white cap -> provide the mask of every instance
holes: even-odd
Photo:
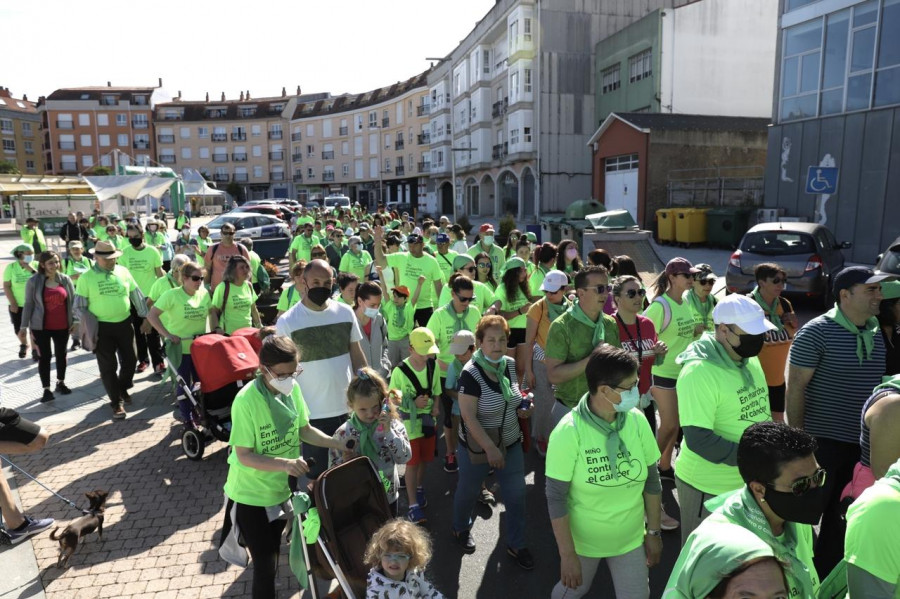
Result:
[[[748,334],[759,335],[771,330],[777,330],[776,326],[766,319],[765,313],[755,300],[743,295],[732,294],[718,302],[713,311],[713,319],[715,324],[725,324],[736,325]]]
[[[471,331],[465,330],[461,330],[453,336],[449,349],[449,353],[455,355],[462,355],[472,346],[476,345],[476,337]]]
[[[557,270],[551,270],[546,275],[540,287],[542,291],[556,292],[568,285],[569,281],[567,276],[564,272]]]

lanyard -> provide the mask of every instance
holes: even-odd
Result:
[[[639,322],[636,317],[635,321],[635,325],[637,337],[637,341],[636,346],[639,364],[641,364],[643,351],[642,346],[642,340]],[[627,325],[623,321],[618,313],[616,313],[616,318],[621,325],[631,343],[635,345],[635,341],[628,329]]]

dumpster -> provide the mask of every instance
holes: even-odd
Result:
[[[656,212],[658,223],[658,239],[661,244],[665,244],[674,243],[676,230],[674,217],[675,209],[660,209]]]
[[[562,238],[560,229],[560,225],[565,222],[565,218],[561,217],[545,217],[540,221],[541,231],[540,238],[545,242],[550,242],[556,244],[560,242]]]
[[[561,239],[570,239],[576,242],[579,248],[584,248],[584,230],[593,228],[589,220],[581,219],[577,219],[575,220],[569,220],[560,224]]]
[[[588,214],[587,219],[595,230],[616,230],[637,229],[638,227],[633,218],[628,210],[613,210],[594,214]]]
[[[701,208],[689,208],[675,210],[675,226],[676,230],[675,239],[678,244],[688,245],[705,243],[707,239],[707,232],[706,217],[707,209]]]
[[[710,209],[707,213],[707,241],[709,245],[733,249],[737,248],[744,234],[749,228],[749,223],[752,211],[748,209],[729,207]]]
[[[592,199],[587,200],[579,200],[574,202],[567,207],[565,214],[566,220],[581,219],[585,219],[588,214],[606,211],[604,205],[597,201]]]

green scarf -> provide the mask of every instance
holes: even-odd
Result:
[[[716,304],[716,300],[712,294],[709,295],[705,303],[701,301],[699,297],[693,289],[687,291],[687,297],[689,304],[696,313],[701,316],[704,327],[708,327],[708,323],[711,316],[712,311]]]
[[[114,270],[108,270],[99,266],[96,262],[91,269],[100,274],[103,274],[107,280],[113,273],[114,275]]]
[[[836,303],[833,308],[824,314],[825,318],[828,318],[852,334],[856,336],[857,340],[856,354],[861,366],[864,359],[870,359],[874,344],[875,335],[879,329],[879,324],[877,318],[873,316],[868,319],[862,330],[850,321]]]
[[[611,463],[613,475],[616,480],[619,476],[616,458],[617,454],[628,455],[627,448],[619,433],[624,429],[627,419],[627,413],[621,412],[616,412],[616,419],[610,423],[596,415],[589,408],[589,393],[585,393],[581,398],[574,409],[575,414],[579,416],[583,422],[590,425],[606,437],[606,451]]]
[[[170,377],[174,385],[176,381],[177,370],[180,366],[183,358],[182,344],[180,341],[177,343],[171,343],[167,338],[164,342],[164,351],[167,359],[171,367],[167,369],[163,380],[166,380],[166,377]]]
[[[294,493],[291,498],[291,503],[293,510],[292,536],[289,551],[289,561],[290,567],[302,588],[308,588],[309,580],[307,573],[307,566],[303,554],[303,543],[315,544],[321,523],[317,508],[310,509],[311,503],[308,495],[304,493]],[[305,522],[301,522],[302,513],[307,513],[307,518]]]
[[[452,300],[446,305],[447,312],[454,317],[454,335],[463,330],[468,330],[466,326],[467,322],[466,320],[469,314],[471,301],[462,313],[456,312]]]
[[[892,376],[886,376],[882,379],[882,383],[874,388],[873,393],[880,391],[889,389],[893,389],[900,392],[900,374]]]
[[[258,391],[267,403],[276,431],[279,437],[283,439],[297,420],[298,414],[293,403],[292,397],[279,394],[273,394],[266,385],[263,379],[266,375],[260,373],[255,380]]]
[[[487,372],[492,373],[497,377],[504,400],[508,403],[515,400],[521,400],[521,398],[514,397],[512,391],[511,382],[507,376],[507,356],[502,357],[498,364],[492,364],[484,355],[480,348],[473,354],[473,359],[481,368]]]
[[[592,321],[584,312],[580,306],[577,300],[568,307],[567,312],[570,313],[575,320],[593,329],[592,344],[595,348],[604,340],[605,324],[602,311],[599,315],[596,322]]]
[[[405,325],[406,319],[406,312],[405,314],[406,303],[402,306],[396,306],[395,304],[396,311],[395,326],[402,329]],[[407,298],[407,303],[409,300]]]
[[[545,298],[544,299],[545,305],[547,306],[548,318],[551,323],[571,308],[570,302],[564,298],[562,303],[558,304],[554,304],[550,302]]]
[[[360,454],[369,458],[377,468],[379,461],[379,455],[374,440],[374,432],[377,425],[379,424],[377,420],[368,425],[362,422],[354,412],[350,417],[350,424],[359,432]]]
[[[693,360],[707,361],[724,369],[738,369],[745,384],[749,386],[753,384],[752,372],[746,367],[750,359],[741,359],[740,362],[735,362],[722,344],[717,341],[713,333],[705,332],[700,338],[688,345],[685,351],[676,357],[676,364],[682,365]]]
[[[783,324],[780,317],[777,313],[777,308],[779,304],[779,298],[777,295],[771,305],[766,304],[757,285],[752,291],[751,295],[760,306],[767,314],[771,322],[778,327],[778,331],[783,330]]]

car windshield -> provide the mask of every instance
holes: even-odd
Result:
[[[879,271],[895,274],[900,274],[900,245],[895,245],[888,250],[884,255],[878,266]]]
[[[767,255],[783,255],[815,253],[815,246],[812,236],[803,233],[788,231],[761,231],[761,232],[746,234],[740,249],[744,252]]]
[[[220,215],[208,223],[207,226],[210,229],[220,229],[226,223],[236,224],[234,223],[243,217],[239,215],[229,214],[224,215]]]

